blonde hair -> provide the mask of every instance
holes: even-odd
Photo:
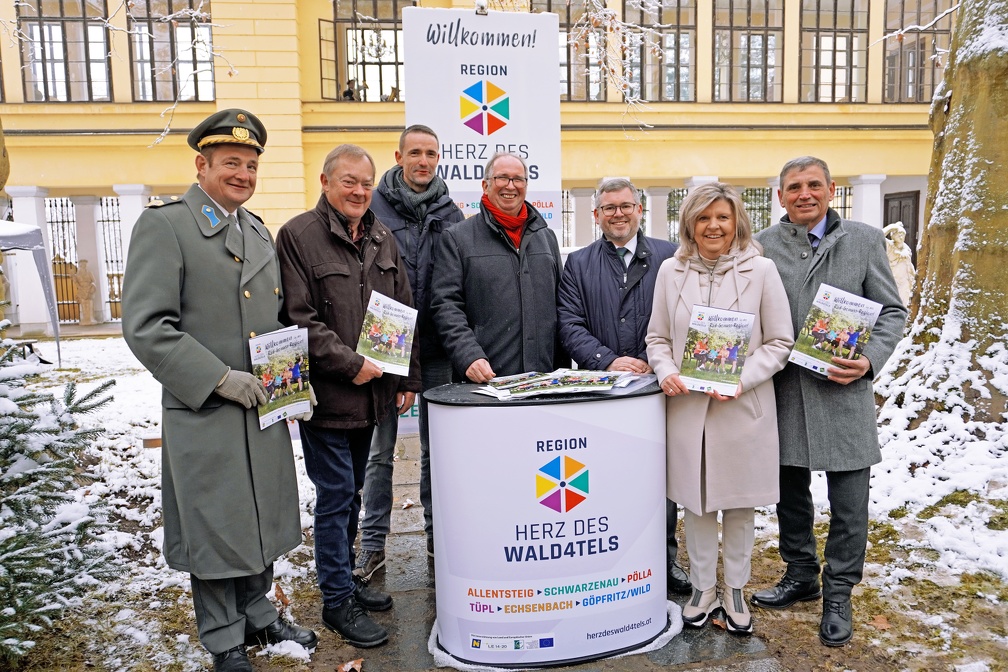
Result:
[[[677,258],[684,260],[698,254],[698,247],[695,240],[695,224],[701,213],[713,203],[717,201],[725,201],[731,208],[735,217],[736,227],[734,245],[740,250],[746,249],[752,240],[751,219],[746,211],[739,192],[729,184],[714,181],[697,187],[685,197],[681,205],[679,215],[679,238],[680,246],[676,254]]]

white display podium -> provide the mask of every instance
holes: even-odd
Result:
[[[437,634],[440,647],[461,661],[501,667],[546,666],[597,658],[640,647],[666,629],[665,401],[656,383],[622,396],[591,394],[504,401],[473,393],[474,385],[451,385],[428,391],[435,546]]]

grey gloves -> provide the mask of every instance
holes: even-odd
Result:
[[[308,389],[310,394],[310,406],[308,412],[290,417],[291,420],[301,420],[307,422],[312,418],[314,409],[317,404],[316,396],[313,388],[309,385]]]
[[[247,372],[232,370],[230,368],[215,388],[215,392],[220,396],[242,405],[247,409],[267,403],[268,399],[263,385],[257,377]]]

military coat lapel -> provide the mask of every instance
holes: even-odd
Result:
[[[275,254],[274,248],[270,241],[268,233],[260,221],[246,212],[244,208],[238,208],[238,215],[244,238],[245,262],[243,266],[241,280],[244,286],[251,278],[270,262]]]
[[[241,232],[229,223],[226,214],[221,211],[198,185],[192,185],[184,198],[201,232],[205,237],[210,238],[226,230],[225,239],[225,248],[229,254],[240,259],[244,258],[244,244]]]

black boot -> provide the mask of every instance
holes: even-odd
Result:
[[[850,599],[840,601],[824,600],[822,617],[820,625],[819,638],[824,645],[834,647],[844,646],[852,637],[852,609]]]
[[[352,594],[333,609],[323,608],[322,615],[322,620],[325,626],[342,636],[349,644],[361,648],[371,648],[385,643],[388,639],[388,633],[384,628],[372,620],[365,609],[357,601]]]
[[[247,655],[245,645],[240,645],[219,654],[214,654],[213,658],[214,672],[254,672]]]

